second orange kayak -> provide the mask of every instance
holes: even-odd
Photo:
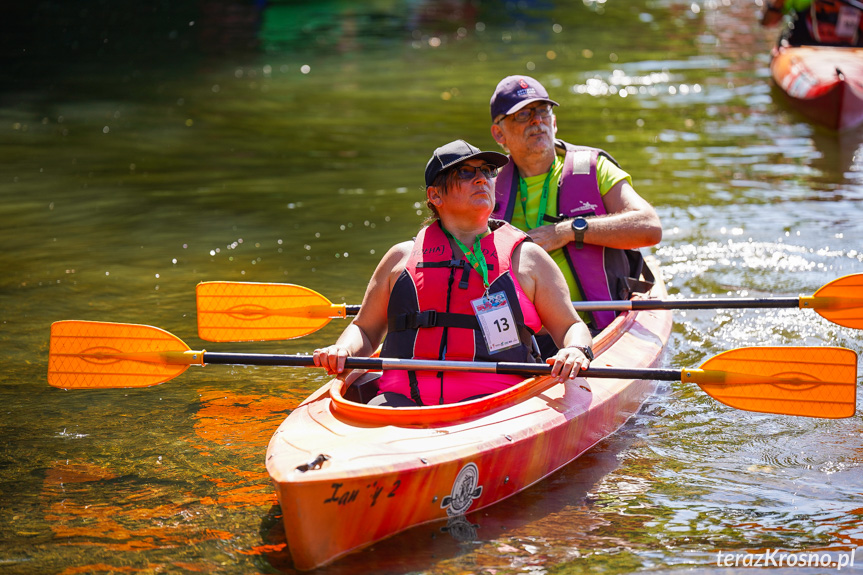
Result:
[[[850,130],[863,123],[863,48],[810,46],[790,47],[774,47],[770,68],[773,80],[796,109],[811,120],[837,131]]]

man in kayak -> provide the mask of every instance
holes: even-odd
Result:
[[[765,26],[772,26],[778,24],[786,14],[793,17],[780,36],[780,42],[791,46],[812,45],[835,46],[863,46],[863,36],[861,32],[863,9],[863,3],[856,0],[766,0],[760,23]]]
[[[561,381],[574,378],[592,359],[590,331],[573,309],[564,277],[549,255],[522,232],[502,221],[488,221],[494,206],[493,177],[508,160],[498,152],[484,152],[459,139],[436,149],[425,169],[427,205],[432,215],[415,240],[394,245],[380,261],[369,283],[358,315],[333,345],[314,350],[314,363],[332,374],[343,373],[346,357],[372,355],[386,334],[381,353],[383,357],[455,361],[538,362],[533,335],[542,325],[562,348],[549,360],[552,375]],[[453,403],[502,390],[521,381],[523,377],[503,374],[459,372],[415,372],[386,370],[379,381],[380,394],[370,403],[395,407]]]
[[[528,233],[533,240],[548,252],[564,274],[572,301],[604,301],[628,298],[633,291],[645,291],[648,286],[640,281],[641,272],[647,269],[637,249],[657,244],[662,238],[661,222],[653,207],[633,189],[630,177],[609,154],[599,149],[577,146],[556,139],[557,121],[553,108],[559,104],[551,99],[542,83],[528,76],[509,76],[499,82],[490,101],[492,136],[512,159],[496,178],[496,205],[493,217],[505,220]],[[614,311],[595,311],[584,316],[593,331],[601,330],[614,319]],[[544,357],[554,351],[547,339],[542,345]]]

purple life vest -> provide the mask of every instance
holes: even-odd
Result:
[[[608,301],[628,298],[631,293],[630,286],[637,282],[643,266],[643,260],[638,250],[623,250],[585,243],[578,249],[573,241],[564,246],[567,261],[585,301]],[[607,153],[599,149],[572,145],[557,139],[556,146],[565,150],[563,171],[558,185],[557,206],[548,208],[556,210],[557,216],[544,214],[542,220],[551,223],[580,216],[587,217],[605,215],[606,211],[597,179],[597,161],[600,153],[616,164],[615,160]],[[510,159],[509,163],[500,170],[495,183],[496,204],[492,217],[511,221],[518,196],[519,177],[514,162]],[[600,330],[609,325],[616,315],[614,311],[592,311],[589,315],[594,328]]]

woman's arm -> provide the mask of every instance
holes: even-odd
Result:
[[[589,360],[582,349],[591,347],[592,340],[589,330],[573,308],[566,282],[560,270],[551,258],[542,248],[530,242],[522,242],[513,255],[513,268],[524,291],[533,302],[544,326],[561,350],[546,362],[552,365],[552,374],[561,380],[575,378],[580,370],[589,367]]]
[[[375,351],[382,341],[387,329],[387,309],[392,286],[403,269],[413,242],[403,242],[390,249],[378,265],[370,280],[359,312],[352,322],[348,325],[334,344],[314,350],[314,362],[316,366],[325,367],[330,375],[344,371],[345,360],[349,357],[368,357]]]

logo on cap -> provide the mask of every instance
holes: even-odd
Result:
[[[523,78],[518,81],[521,88],[515,92],[518,97],[528,97],[536,95],[536,89],[529,86],[529,85]]]

